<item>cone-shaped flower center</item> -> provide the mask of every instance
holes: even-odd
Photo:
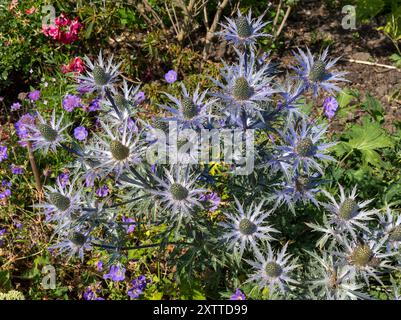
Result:
[[[296,191],[300,192],[304,192],[309,182],[309,180],[308,176],[300,176],[295,179],[295,185]]]
[[[81,246],[85,244],[86,240],[86,239],[85,235],[79,232],[73,232],[73,233],[69,239],[72,243],[78,246]]]
[[[198,109],[191,99],[190,99],[187,98],[182,101],[183,110],[183,114],[186,119],[191,119],[198,115]]]
[[[170,188],[170,192],[174,199],[177,200],[184,200],[188,197],[189,193],[188,189],[187,189],[183,186],[182,185],[177,183],[173,183]]]
[[[58,132],[55,130],[50,126],[46,124],[38,124],[37,127],[43,138],[48,141],[51,142],[56,140],[58,136]]]
[[[245,218],[241,220],[239,224],[239,228],[240,232],[244,235],[251,235],[256,232],[257,228],[256,224],[255,224],[248,219]]]
[[[401,241],[401,225],[394,227],[390,232],[389,239],[393,241]]]
[[[60,211],[64,211],[68,209],[70,207],[71,203],[69,198],[59,193],[55,192],[49,195],[49,199],[52,204],[57,207]]]
[[[340,206],[339,211],[339,215],[342,219],[347,220],[348,220],[354,217],[359,209],[359,207],[357,203],[354,199],[350,198],[347,198]]]
[[[310,138],[306,138],[299,141],[295,148],[296,153],[297,153],[301,156],[309,156],[313,154],[315,150],[315,146]]]
[[[109,80],[109,76],[105,71],[104,69],[99,66],[95,66],[93,70],[93,77],[96,84],[96,85],[101,86],[103,86],[107,84]]]
[[[319,60],[317,61],[316,61],[310,72],[309,76],[309,80],[313,82],[319,82],[325,80],[327,74],[326,69],[326,65],[323,61]]]
[[[121,142],[117,140],[113,140],[110,144],[110,151],[112,155],[116,160],[121,160],[119,161],[126,159],[129,155],[129,148],[121,143]]]
[[[370,265],[374,256],[372,251],[368,245],[364,244],[362,245],[358,245],[354,250],[351,255],[350,259],[352,264],[359,267],[364,267]]]
[[[232,93],[233,97],[237,100],[242,101],[247,100],[252,97],[253,93],[253,89],[249,84],[246,78],[244,77],[239,77],[236,81],[233,88]]]
[[[277,263],[273,261],[272,262],[268,262],[265,267],[265,271],[268,276],[271,277],[275,278],[279,277],[282,273],[283,270],[282,270],[281,266]]]
[[[129,104],[128,102],[123,95],[119,94],[115,96],[114,97],[114,101],[119,110],[122,110],[127,109],[127,108]]]
[[[241,38],[247,38],[251,36],[253,32],[253,28],[252,27],[249,23],[246,17],[243,16],[236,18],[235,22],[237,29],[238,36]]]

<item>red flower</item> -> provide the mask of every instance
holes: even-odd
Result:
[[[33,6],[34,7],[29,8],[31,9],[26,9],[25,12],[26,14],[30,15],[37,12],[38,10],[37,8]]]

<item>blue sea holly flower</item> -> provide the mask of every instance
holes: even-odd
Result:
[[[82,195],[82,189],[76,190],[77,181],[79,177],[75,176],[68,187],[64,186],[63,185],[60,179],[57,179],[56,187],[49,186],[45,186],[45,197],[47,200],[47,202],[40,204],[35,204],[34,207],[39,208],[44,210],[48,218],[48,221],[54,221],[58,222],[60,228],[67,225],[71,222],[71,215],[76,212],[79,212],[83,204]]]
[[[111,125],[119,127],[125,123],[125,122],[134,117],[137,111],[137,105],[135,97],[140,87],[139,85],[135,87],[130,85],[130,88],[124,78],[123,85],[120,91],[116,92],[113,96],[114,105],[117,109],[114,108],[112,103],[109,99],[105,99],[103,104],[103,109],[105,113],[102,119]]]
[[[53,109],[51,120],[52,121],[48,122],[41,116],[39,112],[37,114],[37,122],[35,126],[31,125],[28,125],[31,134],[22,140],[33,142],[33,149],[36,150],[40,149],[44,154],[47,154],[49,150],[55,151],[66,139],[62,132],[72,124],[69,124],[63,127],[62,126],[63,115],[56,121],[55,109]]]
[[[387,252],[392,252],[392,250],[399,250],[401,243],[401,215],[397,214],[387,206],[385,215],[379,215],[381,225],[384,230],[379,233],[383,233],[386,238],[386,244]]]
[[[239,56],[239,65],[228,66],[224,62],[224,66],[221,70],[221,75],[224,80],[223,82],[211,78],[214,83],[221,91],[210,94],[221,99],[227,106],[225,111],[234,119],[239,117],[242,111],[252,115],[256,115],[262,118],[257,102],[263,102],[269,100],[273,93],[278,91],[273,89],[272,78],[269,77],[271,66],[267,63],[257,69],[255,62],[255,56],[253,52],[248,58],[244,53],[236,51]]]
[[[262,22],[264,14],[257,19],[252,19],[252,12],[250,9],[247,15],[244,15],[238,10],[236,18],[226,18],[226,23],[221,23],[222,31],[215,33],[218,35],[222,36],[224,39],[233,43],[235,47],[249,46],[253,49],[255,48],[255,44],[258,38],[263,37],[268,37],[272,35],[267,34],[262,31],[264,27],[269,23],[267,22]]]
[[[323,205],[329,213],[328,218],[328,223],[333,226],[338,232],[343,233],[345,232],[350,234],[354,237],[356,237],[359,228],[368,233],[370,232],[367,223],[372,220],[374,215],[377,215],[378,211],[375,209],[367,210],[364,208],[374,200],[372,199],[360,202],[356,200],[357,194],[357,187],[355,186],[350,194],[346,195],[342,186],[339,183],[340,194],[340,198],[338,202],[336,200],[329,192],[322,190],[323,193],[330,199],[331,203],[323,204]]]
[[[303,171],[308,172],[312,169],[319,171],[323,176],[323,171],[317,160],[324,160],[335,161],[335,159],[328,155],[324,154],[325,150],[335,145],[337,143],[324,143],[320,144],[319,142],[327,130],[327,126],[319,125],[308,125],[305,120],[301,120],[301,125],[292,124],[285,133],[281,132],[284,145],[275,147],[281,152],[281,160],[292,164],[294,171],[305,170]]]
[[[246,282],[255,282],[260,288],[269,287],[269,295],[273,295],[277,288],[278,287],[281,293],[285,294],[288,289],[288,285],[292,284],[296,284],[300,283],[290,277],[291,272],[299,266],[296,264],[297,258],[291,260],[292,255],[286,252],[288,244],[287,242],[279,253],[274,253],[269,244],[267,247],[267,256],[262,255],[258,250],[255,252],[256,260],[246,260],[246,262],[252,266],[256,271],[252,274],[251,274]]]
[[[90,244],[91,239],[89,235],[84,232],[73,230],[65,239],[58,243],[49,247],[50,250],[57,250],[60,255],[67,254],[67,261],[73,257],[77,255],[82,262],[84,259],[84,255],[85,251],[88,251],[92,249],[92,246]]]
[[[348,266],[339,261],[339,259],[324,251],[322,258],[314,252],[308,252],[318,264],[311,272],[313,278],[310,282],[309,290],[315,293],[317,298],[328,300],[345,300],[372,299],[358,290],[362,290],[365,285],[358,282],[354,274],[352,274]]]
[[[262,212],[263,200],[257,205],[252,203],[246,212],[243,207],[235,196],[234,198],[237,208],[235,213],[226,213],[225,216],[227,221],[218,224],[225,229],[225,233],[222,234],[219,239],[227,241],[229,250],[238,250],[241,257],[246,249],[250,248],[255,251],[258,245],[257,241],[269,241],[274,240],[271,234],[280,232],[266,223],[267,219],[271,213],[271,211],[266,212]]]
[[[86,63],[86,75],[80,74],[77,78],[79,82],[79,90],[85,88],[85,92],[92,92],[96,91],[103,94],[107,88],[114,92],[115,90],[114,86],[116,81],[119,74],[118,70],[121,65],[121,62],[117,64],[113,64],[113,56],[111,56],[107,62],[103,58],[102,52],[100,51],[97,62],[93,63],[87,56],[83,57]]]
[[[182,88],[182,98],[180,99],[173,96],[167,93],[164,94],[174,103],[175,107],[170,107],[166,105],[160,105],[174,116],[166,118],[166,120],[171,121],[176,121],[178,125],[182,126],[184,128],[204,128],[204,124],[211,116],[210,112],[211,107],[217,100],[212,100],[206,101],[205,98],[208,93],[208,90],[204,90],[203,92],[199,93],[199,85],[195,90],[192,95],[188,91],[184,84],[181,84]]]
[[[284,204],[295,214],[295,207],[297,203],[301,202],[304,204],[311,202],[317,207],[319,207],[319,202],[314,196],[322,190],[318,187],[322,182],[316,175],[296,174],[291,176],[289,180],[273,185],[279,187],[275,191],[271,198],[275,200],[276,202],[275,206],[277,207]]]
[[[369,285],[369,278],[374,278],[379,283],[384,286],[384,285],[379,277],[379,274],[386,270],[389,271],[394,268],[389,264],[390,262],[387,258],[395,255],[395,253],[382,253],[384,239],[370,239],[366,237],[359,239],[344,239],[341,245],[344,249],[335,251],[333,254],[343,259],[347,264],[352,275],[353,276],[362,277],[367,285]]]
[[[308,47],[306,53],[300,49],[298,49],[298,53],[293,53],[300,66],[292,67],[297,74],[296,78],[302,80],[307,88],[312,90],[314,96],[316,97],[321,89],[331,94],[334,92],[338,92],[342,90],[334,83],[348,81],[343,77],[349,72],[341,72],[329,71],[337,62],[341,58],[337,58],[333,60],[328,60],[327,56],[328,52],[328,48],[325,49],[322,54],[317,57],[313,56]]]
[[[183,217],[191,220],[191,214],[196,207],[203,208],[203,207],[199,200],[200,195],[208,190],[196,188],[195,186],[198,176],[190,176],[189,172],[190,171],[179,166],[172,166],[169,172],[165,169],[165,178],[160,178],[156,175],[152,176],[158,184],[157,188],[149,190],[150,193],[154,195],[161,204],[164,210],[171,211],[173,217],[178,218],[179,223]]]
[[[120,176],[121,174],[131,166],[139,164],[141,161],[142,148],[139,142],[139,135],[137,135],[132,131],[128,129],[128,121],[125,121],[123,129],[121,133],[120,130],[113,130],[103,122],[100,123],[107,135],[105,137],[96,135],[95,143],[89,146],[91,160],[92,158],[95,163],[95,169],[100,169],[104,176],[112,172],[116,173],[116,177]]]

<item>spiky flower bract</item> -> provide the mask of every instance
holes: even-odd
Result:
[[[27,125],[30,131],[30,135],[25,138],[24,140],[32,142],[33,149],[36,150],[40,149],[44,154],[47,154],[49,150],[55,151],[61,144],[66,139],[63,132],[70,124],[63,127],[62,126],[63,115],[56,121],[55,109],[53,109],[52,116],[50,122],[48,122],[41,116],[38,111],[37,116],[36,125]]]
[[[262,201],[258,204],[252,203],[246,211],[235,196],[234,198],[237,208],[235,213],[229,213],[225,214],[227,221],[218,224],[227,230],[220,238],[228,243],[228,248],[236,251],[239,249],[240,256],[242,256],[245,249],[257,250],[259,240],[264,242],[274,240],[274,239],[271,233],[280,232],[266,223],[267,219],[271,213],[271,211],[265,212],[261,209],[265,201]]]
[[[303,119],[300,124],[294,123],[289,127],[287,132],[280,132],[285,145],[275,146],[281,153],[281,161],[287,162],[293,166],[294,171],[298,172],[300,171],[309,172],[312,170],[316,170],[323,174],[322,166],[316,161],[321,160],[335,161],[335,159],[324,152],[337,143],[319,143],[323,136],[327,130],[327,127],[322,125],[315,125],[309,124]]]
[[[282,294],[285,294],[290,284],[298,284],[298,282],[290,277],[291,272],[299,266],[295,264],[298,258],[291,259],[292,255],[286,252],[288,244],[287,242],[279,253],[274,253],[270,245],[267,246],[267,256],[262,255],[260,251],[255,251],[256,261],[250,260],[246,260],[256,271],[248,278],[247,282],[256,282],[260,288],[267,286],[269,287],[269,295],[272,295],[278,287]]]
[[[65,254],[67,255],[67,261],[77,255],[83,262],[85,250],[86,251],[93,249],[90,243],[91,237],[83,231],[75,230],[64,236],[61,241],[49,247],[50,250],[56,250],[60,255]]]
[[[156,189],[149,190],[150,193],[154,195],[161,204],[164,210],[168,210],[173,214],[173,219],[177,219],[180,224],[182,217],[191,221],[191,215],[196,208],[202,208],[202,205],[199,201],[199,196],[207,190],[195,187],[197,176],[190,175],[189,168],[176,165],[171,167],[169,171],[165,168],[164,173],[164,177],[159,177],[155,174],[153,178],[157,181],[158,185]]]
[[[86,75],[79,74],[77,78],[79,82],[78,90],[83,89],[88,92],[96,91],[104,95],[105,90],[109,89],[114,92],[115,90],[114,86],[116,81],[119,74],[118,70],[121,64],[121,62],[117,64],[113,64],[113,56],[110,57],[107,62],[103,58],[102,52],[100,51],[97,62],[93,62],[85,55],[84,59],[86,63]]]
[[[337,62],[339,58],[332,60],[328,60],[328,48],[325,49],[322,54],[317,57],[313,56],[308,47],[306,53],[300,49],[298,49],[298,53],[293,53],[299,65],[298,67],[293,67],[296,73],[298,78],[304,82],[307,88],[312,90],[314,96],[318,95],[320,89],[321,89],[331,94],[342,90],[335,84],[338,82],[347,81],[344,77],[348,72],[341,72],[329,71]]]
[[[139,135],[137,135],[132,131],[128,129],[128,121],[125,121],[121,133],[120,130],[113,130],[103,122],[100,123],[107,134],[106,138],[98,136],[96,145],[90,147],[91,156],[96,162],[95,168],[100,169],[103,173],[103,175],[113,172],[118,177],[131,166],[139,164],[141,161],[142,150],[139,141]]]
[[[181,99],[167,93],[164,94],[174,103],[175,107],[170,107],[166,105],[160,105],[165,109],[170,112],[174,116],[166,118],[167,121],[176,121],[178,125],[184,128],[192,128],[196,129],[205,127],[205,123],[211,116],[210,112],[211,107],[216,100],[211,100],[207,101],[205,98],[208,93],[208,89],[201,92],[199,90],[199,84],[191,96],[184,84],[181,84],[182,90],[182,97]]]
[[[218,80],[212,79],[215,85],[221,89],[221,92],[212,93],[212,95],[222,100],[226,105],[225,111],[230,115],[233,120],[237,119],[241,117],[241,111],[251,115],[261,117],[258,102],[262,102],[270,99],[271,95],[277,91],[273,88],[272,79],[269,75],[272,66],[267,63],[259,68],[256,67],[256,60],[253,52],[249,57],[242,53],[236,51],[239,57],[239,64],[231,66],[225,64],[221,72],[224,82]]]
[[[216,33],[224,38],[224,39],[233,43],[235,47],[249,46],[253,49],[255,48],[255,44],[258,38],[270,36],[269,34],[263,33],[263,29],[267,24],[267,22],[262,22],[263,15],[257,19],[253,19],[251,10],[249,10],[248,15],[243,15],[238,9],[237,17],[233,19],[229,18],[226,18],[227,23],[222,25],[223,31]]]
[[[386,238],[386,244],[387,252],[392,252],[393,249],[398,250],[400,246],[401,242],[401,215],[396,215],[394,211],[387,205],[385,215],[380,215],[380,223],[383,229],[383,234]]]
[[[358,228],[366,232],[370,232],[366,224],[369,221],[373,219],[373,215],[378,214],[376,209],[367,210],[363,209],[374,200],[372,199],[360,202],[357,201],[357,186],[354,186],[350,194],[346,195],[343,188],[339,183],[340,197],[339,202],[329,193],[323,189],[323,193],[330,199],[331,203],[323,204],[323,205],[329,213],[328,218],[328,223],[334,227],[339,233],[345,232],[350,234],[354,237],[356,237]]]
[[[340,261],[332,255],[325,252],[321,258],[316,252],[308,252],[315,260],[318,264],[318,266],[312,270],[310,270],[313,280],[310,281],[311,285],[310,289],[317,298],[328,300],[346,300],[369,299],[370,297],[358,291],[364,287],[363,283],[357,283],[356,276],[352,274],[348,266]]]

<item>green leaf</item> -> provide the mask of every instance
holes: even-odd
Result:
[[[12,286],[10,278],[10,272],[5,270],[1,271],[0,272],[0,289],[5,290],[3,291],[8,291],[12,289]]]

